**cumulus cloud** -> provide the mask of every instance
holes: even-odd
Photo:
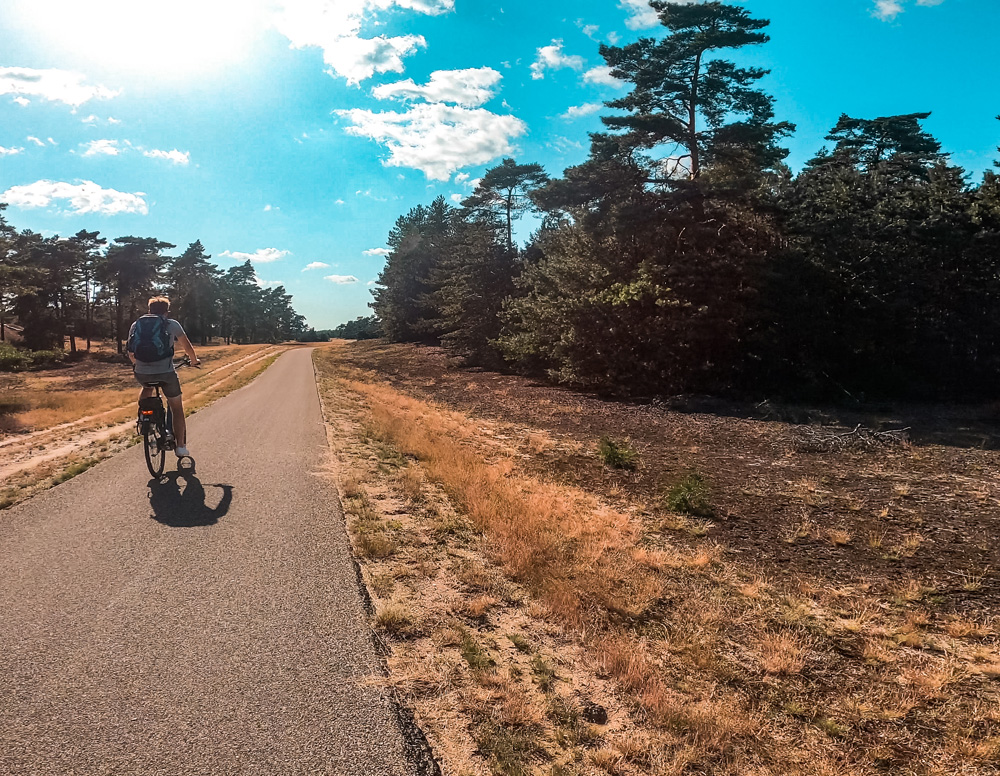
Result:
[[[633,30],[646,29],[657,26],[660,22],[656,11],[649,5],[648,0],[620,0],[619,7],[628,13],[625,23],[628,28]]]
[[[391,253],[391,249],[381,248],[374,248],[363,251],[363,254],[367,256],[381,256],[383,257],[388,255]]]
[[[627,85],[625,81],[614,77],[611,73],[611,68],[607,66],[597,66],[586,71],[583,75],[583,81],[594,85],[611,86],[617,88],[623,88]]]
[[[897,0],[876,0],[875,6],[872,11],[873,15],[880,19],[887,21],[891,20],[904,11],[902,4]]]
[[[24,151],[23,147],[16,147],[7,148],[0,145],[0,157],[14,155],[21,153]]]
[[[117,140],[107,139],[100,139],[81,144],[86,149],[83,154],[84,157],[103,156],[116,156],[121,153],[121,149]]]
[[[277,15],[274,26],[297,48],[317,47],[322,49],[325,63],[330,67],[331,74],[343,77],[351,84],[357,84],[380,72],[403,72],[403,58],[426,46],[426,40],[420,35],[361,37],[362,23],[373,13],[388,10],[394,7],[429,15],[437,15],[454,10],[454,0],[284,0]]]
[[[481,108],[470,108],[435,103],[415,105],[406,112],[376,112],[360,109],[338,110],[337,114],[353,123],[345,131],[350,134],[375,140],[389,149],[390,155],[383,163],[387,166],[420,169],[432,180],[447,180],[455,171],[466,166],[483,164],[503,155],[512,154],[512,140],[526,133],[526,123],[511,115],[499,115]]]
[[[307,265],[301,270],[304,272],[311,270],[323,268],[328,268],[330,265],[326,263],[317,261],[316,262],[312,262]]]
[[[33,136],[26,136],[26,140],[40,147],[44,147],[45,143],[37,137]]]
[[[91,181],[84,180],[74,184],[48,180],[40,180],[32,184],[12,187],[0,195],[0,200],[22,209],[49,207],[54,201],[65,201],[69,203],[68,211],[77,214],[97,213],[104,215],[112,215],[128,213],[148,214],[148,207],[144,198],[145,192],[125,193],[110,188],[106,189]]]
[[[11,101],[23,107],[28,105],[32,102],[27,98],[20,96],[15,97]]]
[[[251,253],[232,251],[224,251],[218,255],[221,257],[226,257],[242,261],[250,260],[253,263],[269,263],[277,261],[289,255],[290,251],[271,248],[264,248]]]
[[[881,20],[886,21],[892,21],[905,10],[904,0],[875,0],[875,4],[872,10],[872,15]],[[945,0],[917,0],[917,6],[930,7],[939,5]]]
[[[14,94],[16,101],[26,100],[27,96],[37,97],[50,101],[58,101],[76,108],[92,99],[110,99],[121,93],[103,86],[86,84],[84,75],[69,71],[54,69],[37,69],[18,67],[0,67],[0,94]]]
[[[324,279],[338,285],[344,285],[355,284],[359,282],[359,279],[352,275],[329,275],[324,277]]]
[[[255,281],[258,286],[263,289],[266,288],[276,288],[284,285],[284,282],[279,280],[262,280],[259,276],[255,276]]]
[[[488,67],[455,70],[432,71],[428,84],[418,85],[411,79],[399,82],[382,85],[375,88],[372,93],[377,99],[401,99],[410,100],[421,99],[427,102],[444,103],[453,103],[469,107],[477,107],[489,101],[494,95],[494,88],[503,77],[500,73]]]
[[[575,119],[591,115],[600,111],[603,107],[603,103],[587,103],[577,106],[571,106],[566,112],[561,115],[561,118],[569,120]]]
[[[536,52],[536,60],[530,67],[532,75],[532,79],[537,80],[544,78],[545,71],[550,69],[571,68],[577,70],[582,70],[586,61],[581,57],[576,55],[566,55],[563,51],[563,41],[554,39],[550,45],[538,48]]]
[[[182,152],[176,149],[169,151],[155,149],[142,152],[145,156],[149,158],[163,159],[179,165],[187,165],[190,161],[190,152]]]

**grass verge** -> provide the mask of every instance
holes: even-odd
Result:
[[[394,557],[367,559],[363,569],[371,590],[403,597],[427,627],[425,638],[393,640],[392,679],[410,698],[439,755],[458,773],[566,773],[747,774],[992,773],[1000,756],[1000,704],[992,677],[998,674],[996,622],[977,628],[935,616],[929,594],[880,599],[861,585],[820,590],[795,580],[762,580],[755,568],[696,531],[681,545],[663,533],[653,505],[609,506],[594,495],[526,473],[516,453],[505,446],[506,429],[409,397],[339,360],[337,348],[317,352],[316,361],[332,433],[353,443],[341,446],[342,491],[367,490],[367,505],[398,524]],[[607,724],[577,727],[573,711],[595,687],[609,713]],[[683,489],[687,515],[703,511],[696,482]],[[525,746],[508,745],[511,730],[529,737]],[[516,635],[531,633],[530,652],[517,647]],[[362,519],[345,500],[350,525]],[[461,527],[443,532],[442,523]]]

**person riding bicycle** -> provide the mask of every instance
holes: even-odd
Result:
[[[159,296],[148,299],[148,312],[132,324],[129,333],[127,351],[134,368],[134,374],[137,381],[144,386],[140,394],[140,400],[153,396],[154,392],[151,383],[160,383],[171,411],[176,456],[180,458],[190,456],[186,443],[186,426],[180,384],[173,362],[174,344],[179,343],[190,359],[193,366],[199,366],[200,362],[189,339],[178,321],[167,317],[170,305],[169,298]]]

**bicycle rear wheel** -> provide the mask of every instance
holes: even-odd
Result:
[[[153,477],[159,477],[164,469],[166,454],[164,434],[161,428],[156,423],[147,423],[144,428],[143,435],[143,442],[145,458],[148,470]]]

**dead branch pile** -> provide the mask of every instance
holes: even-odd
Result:
[[[831,429],[810,426],[801,429],[798,433],[796,448],[799,452],[816,452],[825,453],[850,451],[859,452],[867,452],[908,446],[910,442],[909,437],[910,428],[894,429],[877,431],[858,424],[851,432],[839,433]]]

